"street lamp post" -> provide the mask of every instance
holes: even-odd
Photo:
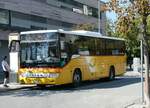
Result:
[[[140,50],[141,48],[141,87],[142,85],[141,89],[142,101],[143,104],[144,102],[144,88],[143,75],[143,40],[141,38],[140,44],[141,42],[140,48],[141,46]]]
[[[140,56],[141,62],[141,67],[140,65],[141,71],[141,90],[142,100],[141,100],[143,104],[144,102],[144,86],[143,73],[143,33],[144,30],[143,27],[142,23],[139,27],[141,31],[139,37],[140,35],[139,39],[140,37],[140,48],[141,58]]]

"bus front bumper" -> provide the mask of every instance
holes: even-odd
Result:
[[[44,84],[42,85],[46,84],[50,84],[55,85],[57,84],[57,79],[55,78],[19,78],[20,85],[21,84]]]
[[[27,73],[22,73],[24,74],[19,75],[19,82],[22,84],[53,84],[53,85],[57,84],[57,79],[59,79],[59,73],[48,73],[42,74],[44,73],[40,74],[42,73],[31,73],[33,74],[29,73],[31,74]]]

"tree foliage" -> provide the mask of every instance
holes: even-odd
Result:
[[[103,11],[107,11],[106,10],[110,11],[114,11],[118,15],[118,19],[116,23],[115,30],[115,35],[126,39],[127,52],[131,52],[128,54],[133,54],[131,55],[134,56],[139,56],[139,38],[138,38],[140,31],[141,33],[140,24],[143,24],[143,17],[146,17],[147,22],[146,23],[144,22],[146,26],[145,31],[146,36],[149,36],[150,30],[150,25],[149,23],[150,19],[148,19],[148,16],[150,12],[150,7],[148,5],[148,0],[111,0],[104,6],[103,7]]]
[[[150,49],[149,45],[150,27],[149,28],[150,22],[150,17],[149,19],[150,11],[150,5],[149,0],[111,0],[104,6],[103,10],[106,11],[106,10],[110,11],[114,11],[118,15],[118,19],[116,27],[117,34],[122,37],[123,37],[127,40],[128,48],[134,48],[133,46],[139,45],[138,37],[140,33],[141,35],[140,39],[143,40],[144,52],[144,59],[146,67],[145,70],[145,99],[148,106],[148,108],[150,107],[150,97],[149,80],[149,53]],[[135,51],[132,49],[130,49],[130,51]]]
[[[126,40],[126,47],[127,55],[131,60],[134,57],[140,57],[140,46],[139,48],[140,44],[139,39],[136,37],[139,35],[139,31],[140,31],[138,27],[139,23],[139,19],[135,19],[131,22],[134,24],[130,24],[133,26],[130,26],[130,28],[127,27],[125,22],[127,21],[122,21],[122,19],[118,20],[116,21],[118,22],[113,22],[109,20],[106,23],[106,32],[107,36],[119,37],[127,39]],[[121,26],[118,26],[119,25]]]
[[[106,29],[106,35],[109,36],[115,37],[116,36],[115,33],[115,25],[113,21],[109,19],[107,19],[106,22],[106,26],[105,31]]]
[[[148,17],[149,13],[150,15],[150,6],[148,4],[148,0],[132,0],[132,3],[130,2],[131,0],[110,0],[110,2],[106,3],[106,5],[104,9],[104,10],[115,11],[113,12],[117,13],[118,17],[117,26],[116,25],[117,31],[119,31],[121,34],[122,32],[121,36],[128,37],[131,32],[131,30],[133,30],[132,32],[137,31],[138,29],[138,25],[136,24],[144,23],[147,27],[147,22],[143,22],[144,17],[145,17],[147,21]],[[147,28],[145,29],[147,34],[148,34],[147,29],[149,28]]]

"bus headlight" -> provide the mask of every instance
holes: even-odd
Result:
[[[36,73],[26,72],[24,74],[23,72],[20,76],[22,77],[29,78],[58,78],[59,77],[59,73]]]

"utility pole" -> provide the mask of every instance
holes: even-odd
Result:
[[[98,32],[100,33],[101,32],[100,27],[100,0],[98,0]]]
[[[145,73],[144,78],[145,78],[144,83],[144,93],[146,105],[147,108],[150,108],[150,92],[149,85],[150,87],[149,83],[150,85],[149,74],[149,51],[147,38],[146,34],[147,32],[146,27],[147,29],[147,24],[146,19],[148,18],[143,15],[142,19],[143,29],[142,31],[143,35],[143,40],[144,54],[145,69]]]
[[[141,66],[140,67],[141,71],[140,69],[141,73],[141,95],[142,97],[141,102],[144,103],[145,102],[144,97],[144,80],[143,75],[144,77],[143,72],[143,59],[144,55],[143,50],[144,49],[143,44],[143,40],[144,34],[143,33],[144,31],[143,24],[140,24],[139,27],[140,31],[139,35],[140,43],[140,51],[141,55],[140,60],[141,58],[141,64],[140,62]]]
[[[144,88],[143,75],[143,39],[141,38],[140,44],[141,42],[140,48],[141,46],[140,50],[141,48],[141,91],[142,99],[142,103],[144,103]]]

